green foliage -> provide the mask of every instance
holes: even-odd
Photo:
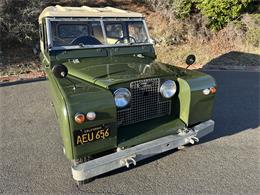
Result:
[[[260,45],[260,29],[258,28],[253,28],[249,29],[246,35],[246,38],[247,42],[255,47],[259,47]]]
[[[254,0],[145,0],[145,2],[153,8],[158,11],[162,11],[166,16],[170,18],[173,16],[180,19],[184,19],[191,16],[191,18],[194,14],[199,12],[208,19],[208,25],[211,29],[215,30],[219,30],[223,28],[227,23],[238,18],[244,10],[255,10],[257,5]]]
[[[8,43],[7,46],[10,44],[21,43],[30,43],[31,41],[36,39],[38,35],[37,18],[41,11],[43,4],[41,0],[27,1],[7,0],[3,6],[3,10],[0,17],[1,18],[2,28],[1,26],[2,36],[5,38],[1,41],[4,43]]]
[[[6,0],[0,4],[1,8],[0,12],[1,32],[1,42],[3,46],[7,47],[16,45],[20,44],[24,45],[31,46],[37,42],[39,37],[38,30],[38,18],[42,10],[46,7],[52,5],[58,5],[56,4],[68,6],[95,5],[95,0],[43,0],[45,1],[39,0]]]
[[[170,0],[170,5],[172,6],[173,10],[174,13],[177,18],[181,18],[182,19],[190,15],[191,11],[192,11],[193,1],[191,0]]]
[[[135,0],[135,2],[143,2],[150,6],[153,10],[158,11],[164,12],[164,14],[168,17],[170,17],[174,16],[178,18],[184,19],[186,17],[190,15],[194,3],[192,2],[195,0]]]
[[[229,22],[239,17],[241,13],[252,1],[253,0],[196,0],[198,1],[197,8],[200,9],[202,14],[208,18],[209,26],[214,30],[218,30],[222,28]]]
[[[246,42],[255,47],[259,47],[260,45],[260,14],[250,14],[252,15],[247,15],[243,18],[243,22],[246,23],[247,29],[248,29],[246,33],[246,37],[245,38]]]

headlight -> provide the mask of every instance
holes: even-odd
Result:
[[[174,96],[175,92],[176,94],[177,87],[175,82],[171,80],[168,80],[166,81],[161,85],[160,90],[161,95],[166,98],[170,98]]]
[[[129,90],[125,88],[121,88],[117,89],[114,93],[114,97],[115,103],[118,108],[122,108],[128,105],[130,101],[131,97],[131,94]]]

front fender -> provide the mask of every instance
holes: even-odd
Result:
[[[67,79],[56,79],[52,73],[47,71],[47,73],[49,80],[53,103],[58,121],[65,150],[65,155],[70,160],[106,151],[117,147],[117,143],[116,109],[112,93],[107,89],[102,88],[88,82],[79,79],[69,75]],[[111,133],[108,138],[91,142],[78,145],[75,142],[75,132],[85,130],[87,129],[104,125],[109,128]],[[94,121],[87,121],[80,125],[75,122],[74,119],[76,113],[82,113],[86,114],[89,112],[95,112],[97,117]]]
[[[180,118],[184,121],[187,126],[190,126],[197,123],[211,119],[213,109],[215,94],[204,95],[202,91],[207,88],[213,87],[217,86],[216,85],[215,79],[209,75],[201,73],[195,71],[193,72],[188,72],[186,76],[178,78],[179,88],[179,95],[178,95],[180,103]]]
[[[68,112],[66,103],[65,98],[65,94],[56,78],[54,76],[49,69],[46,69],[50,92],[51,92],[51,97],[55,112],[56,116],[58,120],[58,123],[60,130],[61,137],[63,142],[63,146],[65,151],[65,154],[68,159],[73,159],[73,149],[71,140],[70,125]]]

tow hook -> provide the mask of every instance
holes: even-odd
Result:
[[[199,138],[198,138],[194,136],[186,138],[185,142],[187,143],[191,143],[192,145],[196,142],[197,144],[199,142]]]
[[[136,163],[136,160],[134,158],[137,156],[133,155],[135,156],[128,157],[124,159],[122,159],[121,158],[120,163],[122,166],[126,166],[128,169],[132,163],[135,167]]]

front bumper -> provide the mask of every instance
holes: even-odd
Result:
[[[198,142],[200,138],[208,134],[214,130],[214,120],[209,120],[199,124],[189,129],[181,129],[178,134],[166,136],[158,139],[154,140],[123,150],[119,150],[119,151],[96,159],[77,165],[71,166],[73,178],[77,181],[83,181],[113,170],[126,166],[127,168],[131,164],[136,165],[136,162],[167,151],[183,146],[190,143]]]

